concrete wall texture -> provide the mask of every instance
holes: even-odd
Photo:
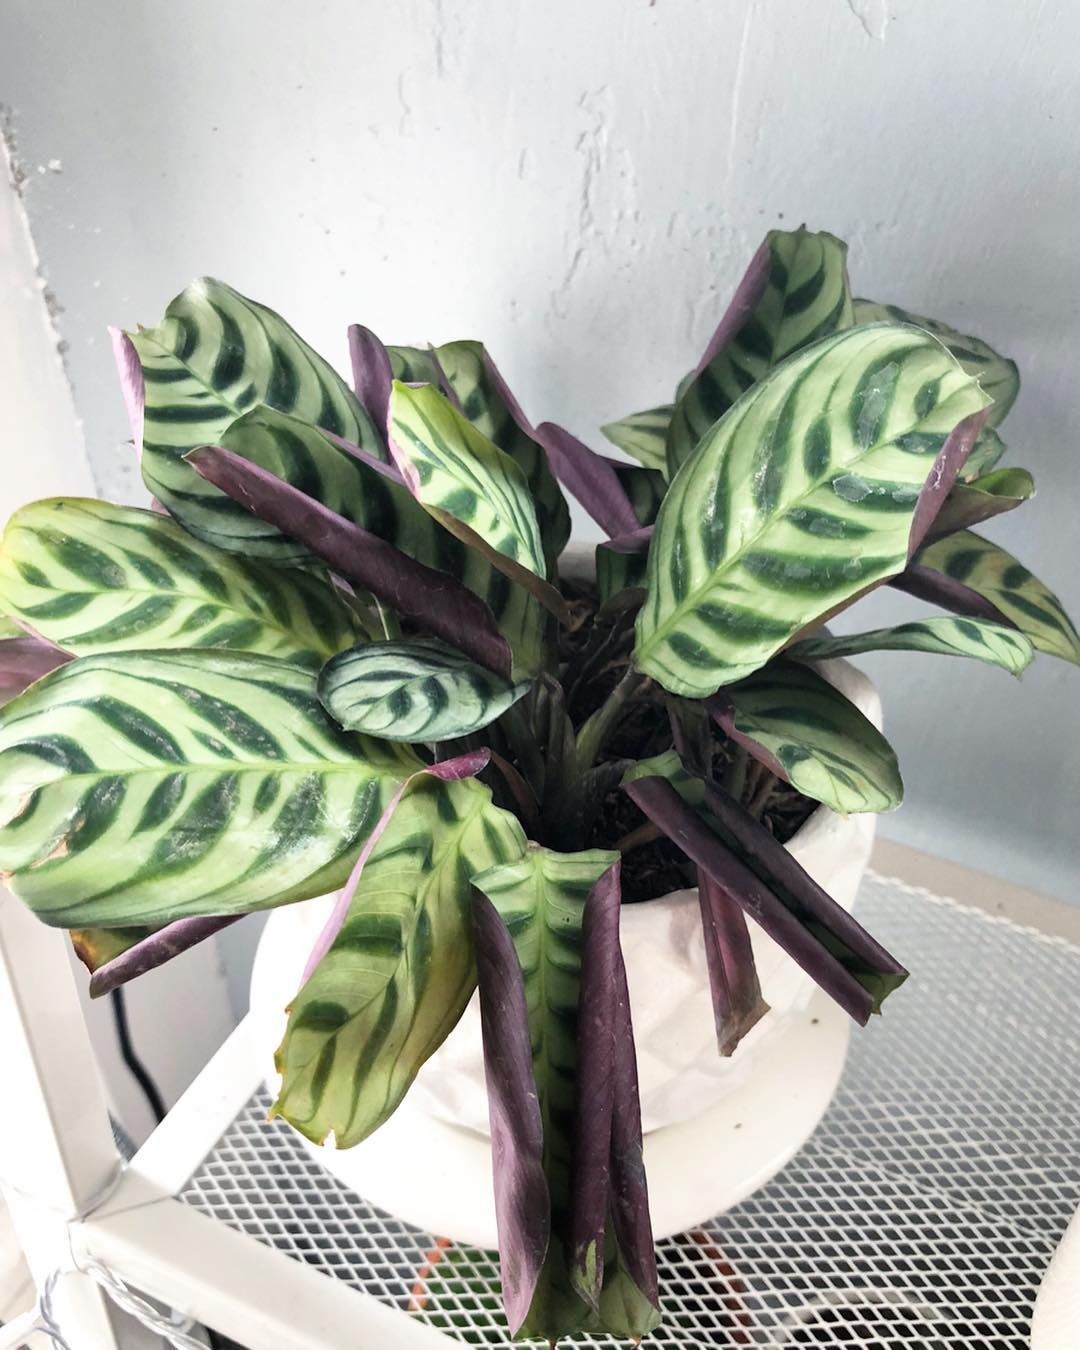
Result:
[[[51,293],[94,473],[102,494],[135,501],[141,494],[107,350],[106,323],[155,322],[167,300],[194,275],[212,272],[282,311],[324,354],[344,365],[346,322],[363,321],[392,341],[484,336],[529,411],[589,434],[600,422],[663,399],[696,357],[765,229],[803,222],[847,237],[856,291],[940,317],[992,340],[1022,363],[1024,390],[1006,428],[1014,459],[1036,472],[1040,499],[992,531],[1079,612],[1076,350],[1080,336],[1080,184],[1074,131],[1080,111],[1080,7],[1066,0],[1018,5],[1009,0],[582,0],[401,0],[397,3],[182,0],[165,7],[136,0],[7,0],[0,46],[0,94],[24,176],[22,192]],[[881,824],[887,835],[1071,899],[1080,853],[1077,831],[1079,671],[1043,658],[1021,684],[977,664],[897,654],[864,662],[883,688],[889,728],[907,775],[909,804]],[[859,628],[891,621],[913,607],[888,593],[860,606]]]

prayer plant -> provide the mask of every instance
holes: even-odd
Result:
[[[113,334],[122,384],[154,511],[70,498],[35,502],[9,519],[0,556],[0,688],[0,867],[10,886],[45,923],[68,929],[102,994],[252,912],[341,891],[289,1013],[276,1111],[311,1139],[355,1145],[389,1117],[479,985],[490,1099],[504,1300],[511,1333],[553,1340],[586,1327],[638,1338],[659,1320],[629,1005],[618,936],[620,904],[698,882],[720,1053],[728,1054],[764,1012],[745,917],[759,924],[860,1024],[907,974],[794,860],[782,843],[817,804],[844,813],[895,808],[903,792],[894,754],[880,732],[817,671],[822,659],[887,648],[972,657],[1020,674],[1036,649],[1080,663],[1080,640],[1056,597],[1013,557],[972,529],[1030,497],[1029,473],[1002,467],[999,427],[1019,388],[1015,364],[941,323],[851,296],[841,241],[802,229],[766,237],[703,356],[670,403],[603,428],[628,460],[604,457],[558,426],[530,423],[480,342],[393,348],[359,325],[349,329],[352,388],[275,313],[212,279],[188,287],[156,328]],[[889,629],[831,637],[821,623],[884,583],[930,603],[925,616]],[[602,529],[594,586],[558,571],[570,529],[566,487]]]

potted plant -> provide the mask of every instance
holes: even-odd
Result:
[[[172,302],[158,328],[114,335],[121,377],[155,512],[67,498],[35,503],[11,517],[0,554],[0,605],[12,624],[0,647],[6,690],[29,684],[0,713],[0,869],[42,921],[69,929],[100,994],[251,913],[340,891],[310,952],[277,1058],[283,1079],[276,1110],[310,1138],[350,1146],[385,1123],[479,989],[505,1307],[512,1333],[553,1339],[588,1326],[639,1337],[659,1318],[633,1036],[619,933],[621,912],[687,890],[700,912],[719,1052],[729,1055],[765,1012],[746,916],[861,1023],[907,975],[784,846],[817,809],[846,815],[891,809],[902,795],[895,757],[878,728],[816,664],[880,647],[969,656],[1020,674],[1036,649],[1080,662],[1080,640],[1051,591],[973,527],[1032,495],[1028,473],[994,467],[1004,448],[996,429],[1017,393],[1017,369],[982,343],[922,318],[852,298],[840,241],[804,230],[768,235],[699,364],[671,403],[605,429],[636,464],[604,458],[558,427],[529,423],[480,343],[387,348],[366,328],[350,328],[353,390],[274,313],[215,281],[196,282]],[[880,584],[898,585],[936,608],[893,629],[834,638],[822,623]],[[558,569],[570,530],[565,486],[608,536],[596,550],[595,581]]]

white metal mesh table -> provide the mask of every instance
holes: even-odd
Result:
[[[913,978],[890,1001],[885,1015],[856,1036],[838,1095],[810,1143],[772,1183],[732,1211],[697,1230],[661,1243],[659,1254],[664,1325],[651,1341],[683,1350],[705,1346],[812,1346],[923,1350],[1025,1350],[1037,1286],[1080,1196],[1080,948],[884,878],[870,876],[859,899],[859,917],[913,970]],[[375,1210],[323,1171],[280,1122],[266,1122],[267,1095],[255,1090],[179,1191],[182,1202],[464,1344],[496,1347],[509,1344],[498,1306],[497,1269],[493,1255],[448,1245]],[[612,1342],[583,1336],[573,1343],[598,1347]]]

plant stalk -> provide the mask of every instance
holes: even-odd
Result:
[[[649,678],[631,665],[606,700],[584,723],[577,737],[577,767],[580,775],[592,768],[607,736],[614,726],[626,705],[639,695],[649,682]]]

